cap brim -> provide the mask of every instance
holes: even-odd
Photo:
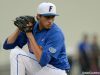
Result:
[[[40,14],[43,16],[60,16],[58,14],[48,13],[46,14]]]

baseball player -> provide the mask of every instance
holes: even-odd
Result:
[[[64,42],[64,38],[63,34],[61,30],[54,22],[55,17],[59,15],[57,14],[56,13],[56,6],[52,3],[46,2],[40,3],[37,10],[37,14],[36,19],[37,17],[37,23],[34,18],[35,17],[29,16],[23,16],[17,17],[15,21],[14,22],[15,26],[17,26],[16,30],[8,37],[4,43],[3,48],[6,49],[11,49],[10,57],[11,69],[11,75],[69,75],[65,73],[70,69],[70,66],[67,58],[65,45]],[[29,49],[29,52],[27,53],[22,49],[25,44],[27,44]]]

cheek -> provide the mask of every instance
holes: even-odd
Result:
[[[46,25],[48,22],[46,20],[42,19],[41,22],[41,24]]]
[[[42,20],[39,22],[43,25],[46,23],[44,22],[46,21]]]

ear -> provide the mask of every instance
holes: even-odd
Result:
[[[36,18],[39,22],[40,17],[40,16],[41,15],[37,14]]]

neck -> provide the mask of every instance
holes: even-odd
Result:
[[[40,31],[44,28],[43,27],[40,23],[39,25],[39,29]]]

